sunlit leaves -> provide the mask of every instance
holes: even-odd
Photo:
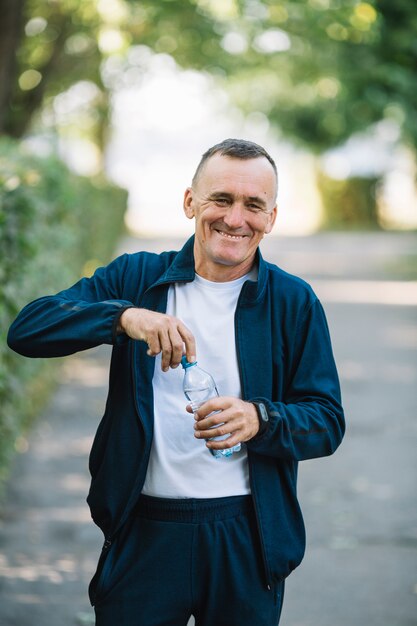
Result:
[[[182,66],[207,71],[224,80],[223,85],[234,94],[236,102],[249,114],[258,112],[268,116],[272,123],[288,134],[318,150],[340,143],[352,133],[383,118],[393,105],[403,112],[402,128],[406,137],[417,143],[415,100],[415,68],[417,64],[417,16],[409,0],[368,0],[185,0],[49,0],[27,0],[24,39],[18,53],[18,69],[11,121],[18,135],[20,119],[32,114],[26,100],[40,94],[39,102],[50,106],[54,97],[80,81],[88,81],[111,90],[127,84],[139,84],[147,63],[131,61],[139,49],[170,55]],[[106,106],[96,109],[106,114]]]
[[[25,71],[20,75],[18,80],[20,89],[23,91],[28,91],[38,86],[42,79],[42,74],[34,69],[30,69]]]
[[[41,34],[47,26],[47,20],[43,17],[33,17],[26,23],[25,28],[25,32],[26,36],[31,37]]]
[[[239,3],[235,0],[194,0],[194,2],[198,7],[211,15],[216,19],[228,21],[238,17],[239,13]]]

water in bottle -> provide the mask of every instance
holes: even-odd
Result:
[[[184,371],[183,387],[184,393],[191,406],[194,414],[202,404],[208,400],[219,395],[214,379],[210,374],[198,366],[196,362],[189,363],[184,355],[181,361]],[[210,449],[211,454],[215,457],[219,458],[231,456],[234,452],[238,452],[241,448],[241,444],[239,443],[229,449],[219,450]],[[227,438],[231,435],[228,434],[212,438],[214,440],[222,440]]]

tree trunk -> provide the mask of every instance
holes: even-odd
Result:
[[[71,16],[58,10],[54,16],[54,21],[50,20],[57,31],[58,35],[55,40],[49,57],[42,66],[36,67],[43,77],[38,85],[32,89],[24,91],[12,84],[12,92],[10,98],[11,107],[7,110],[3,119],[2,132],[7,135],[16,138],[22,137],[28,129],[35,113],[41,108],[49,79],[55,73],[60,64],[61,57],[65,42],[72,27]]]
[[[22,33],[22,17],[24,4],[25,0],[0,0],[0,107],[0,136],[4,131],[5,121],[8,115],[8,110],[15,82],[16,58],[16,54],[20,41]]]

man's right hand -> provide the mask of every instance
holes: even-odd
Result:
[[[175,368],[180,364],[182,356],[185,353],[189,362],[195,361],[196,349],[194,336],[184,324],[179,319],[172,316],[140,308],[128,308],[122,314],[119,321],[119,331],[123,332],[133,339],[145,341],[148,345],[148,355],[155,356],[162,352],[161,367],[163,371],[167,371],[170,367]]]

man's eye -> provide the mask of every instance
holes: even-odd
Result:
[[[258,206],[260,205],[253,204],[250,204],[246,205],[249,210],[253,212],[258,212],[262,211],[262,207]]]
[[[216,198],[215,200],[216,204],[222,205],[223,206],[229,203],[227,198]]]

